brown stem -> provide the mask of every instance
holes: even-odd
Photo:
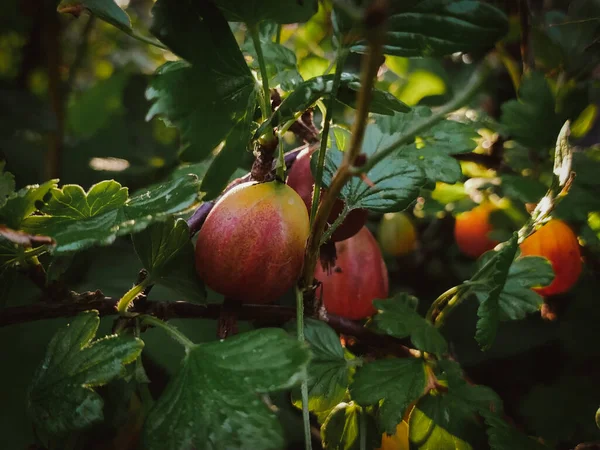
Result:
[[[319,250],[319,246],[328,218],[336,200],[343,187],[352,176],[351,169],[354,165],[356,159],[360,153],[368,116],[368,109],[372,96],[372,92],[376,75],[381,62],[383,38],[383,27],[386,16],[386,3],[382,1],[375,1],[367,10],[365,14],[364,23],[367,30],[367,37],[369,44],[369,51],[363,56],[361,80],[361,88],[358,95],[356,116],[352,130],[352,138],[349,149],[344,155],[342,163],[335,174],[329,187],[323,197],[313,223],[307,246],[305,257],[303,275],[301,279],[302,288],[312,293],[313,277]]]
[[[116,305],[119,299],[104,297],[100,291],[82,293],[72,297],[66,302],[42,302],[30,305],[6,308],[0,311],[0,327],[16,324],[62,317],[71,317],[88,310],[97,310],[101,316],[117,315]],[[160,302],[152,301],[141,301],[135,303],[129,313],[150,314],[164,320],[175,318],[194,318],[217,319],[221,316],[222,305],[216,304],[203,305],[182,301],[164,301]],[[412,356],[412,350],[404,345],[404,341],[385,335],[379,335],[364,327],[359,323],[329,313],[322,319],[339,333],[352,336],[376,350],[385,351],[400,357],[407,357]],[[275,305],[250,305],[244,304],[236,308],[237,319],[247,321],[258,321],[268,325],[282,325],[295,318],[297,309]]]

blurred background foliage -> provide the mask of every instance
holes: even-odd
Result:
[[[560,322],[549,322],[538,316],[504,324],[492,349],[483,354],[473,339],[476,313],[475,302],[465,302],[444,331],[453,343],[453,350],[475,382],[484,382],[501,394],[509,414],[526,424],[529,432],[566,448],[582,440],[600,440],[593,418],[600,396],[597,380],[600,375],[597,325],[600,321],[598,302],[600,259],[600,123],[599,48],[600,8],[597,1],[577,10],[567,1],[532,2],[535,21],[531,28],[532,72],[520,82],[514,71],[520,57],[517,1],[491,1],[510,15],[511,31],[495,50],[498,66],[482,92],[455,118],[478,122],[480,138],[474,154],[485,155],[485,166],[474,161],[461,161],[464,178],[454,185],[439,182],[425,189],[411,212],[419,234],[418,248],[408,255],[387,260],[393,292],[402,290],[420,297],[423,312],[440,293],[470,276],[475,263],[460,254],[453,239],[453,214],[470,209],[485,196],[501,207],[493,216],[495,232],[500,239],[526,221],[527,205],[544,195],[551,171],[551,149],[564,119],[573,117],[572,138],[577,147],[574,164],[577,178],[571,194],[556,213],[576,227],[586,248],[586,272],[574,290],[553,300],[562,312]],[[0,156],[20,187],[58,177],[62,184],[75,183],[87,188],[100,180],[115,179],[133,191],[163,179],[195,172],[201,179],[209,164],[181,162],[179,132],[156,117],[146,120],[150,104],[145,95],[153,72],[164,62],[177,59],[172,53],[136,40],[110,25],[85,14],[78,18],[56,13],[57,0],[3,0],[0,17]],[[31,427],[25,415],[24,393],[52,333],[66,320],[54,320],[0,328],[0,353],[3,358],[0,428],[0,448],[25,449],[31,442]],[[479,55],[458,54],[442,59],[387,56],[376,85],[409,105],[438,106],[452,97],[472,71],[472,61]],[[121,296],[135,280],[139,263],[127,237],[111,246],[87,250],[64,262],[69,286],[78,291],[101,289],[108,296]],[[334,56],[329,1],[307,23],[283,26],[280,42],[295,54],[297,73],[287,76],[286,81],[332,73]],[[160,390],[182,357],[160,333],[150,330],[146,336],[147,368],[153,380],[151,389]],[[0,298],[7,307],[32,303],[38,293],[28,279],[20,276],[13,284],[0,286]],[[117,0],[141,35],[149,37],[153,0]],[[195,342],[215,339],[215,321],[180,320],[175,324]],[[300,442],[298,416],[284,398],[279,401],[291,448]],[[353,109],[338,107],[334,121],[342,126],[352,123]],[[246,30],[238,24],[231,25],[238,41],[245,50]],[[349,73],[358,71],[360,56],[352,54],[345,62]],[[249,151],[234,176],[249,170],[253,158]],[[171,293],[157,286],[152,292],[155,299],[169,300]],[[292,133],[287,133],[285,146],[290,149],[301,144]],[[103,319],[101,332],[109,332],[113,319]],[[381,216],[371,215],[369,225],[374,231]],[[315,108],[315,123],[320,124],[321,112]],[[252,64],[252,51],[245,51],[246,59]],[[104,393],[120,388],[108,385]]]

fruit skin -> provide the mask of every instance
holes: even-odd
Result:
[[[579,244],[576,235],[566,223],[557,219],[552,219],[523,241],[520,246],[522,256],[542,256],[549,260],[556,275],[550,286],[533,289],[543,297],[566,292],[577,282],[582,270],[582,264]]]
[[[268,303],[277,299],[297,281],[302,268],[306,242],[309,235],[309,221],[306,209],[299,195],[285,184],[276,181],[258,184],[253,182],[240,184],[228,192],[216,203],[199,232],[196,247],[196,268],[199,275],[210,288],[230,298],[246,303]]]
[[[322,283],[317,289],[316,293],[317,297],[321,297],[324,305],[328,312],[343,317],[355,320],[360,319],[373,315],[376,311],[371,302],[375,299],[383,299],[388,297],[388,273],[376,240],[367,228],[363,227],[355,236],[335,244],[337,253],[336,265],[328,275],[318,263],[315,273],[315,278]]]
[[[303,200],[309,213],[311,209],[314,184],[314,179],[310,167],[310,159],[311,155],[316,149],[307,148],[299,153],[288,175],[287,184],[295,190]],[[368,216],[368,211],[364,209],[353,209],[340,226],[336,228],[331,238],[335,243],[349,238],[358,233],[365,224]],[[328,219],[328,223],[332,224],[342,211],[344,206],[344,202],[337,198]],[[324,191],[322,189],[321,198]]]
[[[476,259],[487,251],[492,249],[499,243],[488,237],[488,233],[493,229],[489,221],[489,214],[497,208],[490,203],[484,203],[467,212],[459,214],[456,218],[454,233],[455,239],[461,252],[470,257]]]
[[[378,450],[409,450],[409,430],[407,421],[402,421],[397,425],[396,429],[396,433],[393,435],[388,435],[387,433],[383,433],[381,446]]]
[[[408,254],[416,249],[417,239],[415,228],[411,220],[406,213],[398,212],[400,213],[388,213],[384,214],[378,228],[378,240],[384,253],[394,256],[400,256]]]

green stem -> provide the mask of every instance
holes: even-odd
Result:
[[[361,413],[359,416],[359,430],[360,446],[360,450],[367,450],[367,444],[366,446],[367,436],[366,415],[366,411],[363,410],[365,409],[361,409]]]
[[[135,285],[128,291],[122,297],[117,304],[117,310],[120,314],[126,312],[130,305],[135,299],[139,295],[143,292],[146,287],[150,284],[149,278],[146,278],[139,283]]]
[[[314,186],[312,203],[310,217],[310,223],[313,223],[318,209],[320,197],[320,190],[322,183],[323,170],[331,121],[336,98],[340,83],[343,69],[343,64],[348,54],[348,50],[340,45],[336,58],[336,71],[335,71],[331,94],[330,94],[322,131],[320,147],[318,157],[318,163]]]
[[[281,42],[282,25],[278,23],[277,28],[275,42],[276,44],[280,44]]]
[[[276,177],[283,181],[285,180],[285,169],[286,167],[284,157],[283,139],[281,133],[278,142],[278,158],[276,168]]]
[[[366,173],[400,147],[410,143],[421,133],[444,119],[446,115],[458,109],[468,102],[472,96],[476,93],[487,77],[491,69],[485,60],[479,66],[472,74],[465,88],[449,102],[439,108],[435,113],[423,120],[415,123],[406,130],[401,137],[391,144],[372,155],[362,167],[352,167],[352,174]]]
[[[308,390],[308,380],[304,379],[301,385],[301,392],[302,408],[303,424],[305,443],[305,450],[312,450],[312,444],[310,424]],[[297,337],[299,342],[303,343],[305,342],[304,331],[304,300],[302,291],[296,286],[296,302],[297,310],[296,314],[297,328]]]
[[[434,312],[443,308],[447,298],[456,294],[462,285],[458,285],[451,288],[446,291],[439,296],[431,305],[426,315],[426,320],[430,321],[433,325],[434,321],[433,316]]]
[[[336,230],[347,217],[351,210],[348,208],[346,203],[344,203],[344,207],[338,216],[335,220],[323,234],[321,239],[320,244],[321,245],[325,244],[331,237]]]
[[[141,317],[142,323],[148,324],[162,329],[173,339],[182,345],[185,349],[186,353],[190,351],[190,350],[196,345],[175,327],[153,316],[147,315],[142,315]]]
[[[266,65],[260,42],[260,39],[257,26],[251,29],[251,36],[256,53],[260,69],[262,85],[263,87],[263,98],[262,115],[263,121],[266,121],[271,113],[270,102],[270,93],[267,74]]]

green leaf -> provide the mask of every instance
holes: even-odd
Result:
[[[318,100],[331,94],[333,86],[334,74],[329,74],[312,78],[298,85],[282,102],[278,108],[267,121],[263,123],[255,133],[255,137],[262,135],[268,126],[275,127],[283,124],[292,119],[298,114],[304,112]],[[389,94],[375,89],[372,102],[369,107],[372,112],[376,111],[382,114],[389,113],[410,111],[409,107]],[[356,94],[360,88],[360,80],[358,76],[348,73],[342,73],[338,100],[343,101],[350,106],[355,104]]]
[[[216,146],[225,139],[235,125],[253,112],[256,105],[256,92],[257,86],[227,22],[221,13],[212,2],[193,2],[184,7],[177,0],[159,0],[153,8],[154,20],[151,31],[172,50],[188,61],[167,62],[157,70],[157,75],[148,88],[146,97],[154,102],[148,113],[148,119],[158,114],[180,129],[184,150],[181,156],[185,161],[199,161],[208,157]],[[211,61],[210,65],[206,66],[206,61]]]
[[[485,422],[488,426],[487,432],[489,439],[489,445],[492,450],[507,450],[511,449],[528,450],[548,450],[549,448],[524,434],[510,425],[501,417],[495,414],[488,413],[484,415]]]
[[[412,305],[417,299],[405,293],[399,293],[393,298],[385,300],[375,300],[373,303],[378,312],[372,319],[374,326],[379,330],[385,333],[398,338],[404,338],[410,336],[412,342],[418,349],[439,355],[447,352],[447,343],[445,339],[441,334],[439,330],[417,313]]]
[[[0,161],[0,214],[2,209],[7,202],[9,196],[14,193],[15,185],[14,176],[8,172],[4,172],[5,161]]]
[[[194,248],[190,240],[190,233],[185,220],[181,219],[176,220],[171,217],[164,221],[153,224],[141,232],[132,236],[134,248],[144,267],[149,273],[149,282],[163,285],[184,296],[187,300],[201,302],[205,301],[205,290],[195,271]]]
[[[290,388],[304,377],[309,358],[309,351],[297,341],[291,338],[282,329],[261,329],[231,337],[225,340],[196,345],[186,355],[179,371],[169,384],[152,409],[145,423],[142,446],[146,449],[174,450],[193,448],[198,450],[218,448],[239,449],[281,449],[284,444],[281,428],[274,414],[261,400],[258,394]]]
[[[65,185],[62,189],[52,188],[51,192],[52,196],[46,205],[41,209],[42,215],[31,215],[22,222],[22,229],[30,233],[47,235],[55,239],[57,243],[54,252],[58,254],[66,252],[79,251],[95,245],[110,245],[117,236],[141,231],[154,221],[161,220],[176,212],[180,212],[190,207],[197,201],[198,183],[195,176],[187,176],[149,187],[128,200],[127,195],[127,188],[112,180],[104,181],[92,186],[87,193],[78,185]]]
[[[378,431],[374,418],[363,408],[352,402],[350,403],[342,403],[335,408],[327,418],[321,429],[322,445],[325,450],[359,450],[364,448],[373,449],[378,448],[381,443],[381,435]],[[360,436],[363,429],[366,433],[366,436]],[[364,440],[366,446],[361,446],[361,440]]]
[[[92,388],[101,386],[118,377],[123,373],[123,366],[132,362],[140,355],[144,343],[137,338],[113,335],[92,341],[99,326],[98,311],[88,311],[79,315],[66,327],[59,330],[49,343],[45,357],[34,376],[27,398],[28,409],[36,428],[54,436],[59,436],[85,428],[103,420],[103,400]]]
[[[502,111],[501,122],[508,132],[509,136],[529,147],[543,149],[551,148],[555,144],[562,122],[555,112],[555,98],[543,74],[539,72],[531,72],[524,77],[519,90],[519,99],[506,102],[501,107]]]
[[[65,185],[62,189],[54,188],[50,191],[52,196],[48,202],[43,208],[44,215],[31,215],[23,222],[22,226],[25,231],[35,234],[45,234],[54,238],[57,243],[56,252],[80,250],[98,243],[105,245],[112,243],[116,237],[115,232],[112,228],[117,220],[120,208],[127,202],[128,190],[115,181],[110,180],[93,185],[87,193],[79,185]]]
[[[304,81],[298,71],[296,55],[292,50],[280,44],[273,42],[270,36],[264,36],[259,40],[265,61],[269,82],[270,88],[274,88],[280,85],[284,91],[290,91]],[[243,50],[250,55],[253,59],[250,67],[259,73],[260,69],[258,60],[253,42],[250,38],[243,46]]]
[[[399,211],[409,206],[417,197],[425,182],[423,170],[417,165],[392,155],[384,163],[376,165],[373,169],[367,172],[366,176],[373,186],[356,176],[342,188],[341,197],[349,208],[364,208],[381,213]],[[378,127],[372,125],[367,127],[364,138],[362,151],[368,158],[373,155],[392,140],[390,136],[382,134]],[[328,187],[343,159],[343,152],[339,150],[337,140],[332,138],[333,144],[327,153],[323,173],[323,185]],[[316,152],[311,159],[311,169],[315,172],[318,158]]]
[[[449,120],[445,120],[435,125],[419,136],[418,144],[412,143],[399,148],[394,155],[421,166],[431,182],[440,181],[451,184],[458,182],[462,175],[460,164],[450,155],[469,152],[475,149],[477,145],[475,140],[478,135],[473,125]],[[376,125],[384,135],[383,139],[375,136],[383,141],[379,145],[387,145],[397,140],[410,125],[432,115],[430,108],[421,106],[413,108],[410,112],[387,117],[379,117],[376,121]]]
[[[196,176],[188,174],[164,182],[149,186],[136,192],[128,201],[123,210],[123,215],[130,221],[135,222],[122,224],[119,231],[119,235],[125,234],[134,230],[141,230],[150,223],[155,220],[166,217],[172,214],[184,212],[194,205],[195,205],[198,199],[199,183]]]
[[[501,315],[500,302],[500,297],[508,278],[509,271],[515,257],[518,248],[517,233],[498,251],[494,252],[486,261],[483,265],[469,281],[471,287],[478,297],[480,304],[477,313],[479,318],[477,323],[476,340],[484,350],[489,348],[495,339]]]
[[[536,203],[546,194],[547,188],[544,184],[534,178],[517,175],[505,174],[501,175],[502,185],[502,190],[507,197],[517,199],[525,203]]]
[[[70,13],[76,16],[80,16],[82,8],[87,10],[101,19],[114,26],[129,33],[132,29],[131,22],[129,17],[117,4],[114,0],[62,0],[56,10],[61,13]]]
[[[391,3],[390,15],[386,24],[386,36],[383,52],[388,55],[407,56],[443,56],[458,52],[470,52],[492,48],[508,31],[508,19],[502,11],[482,1],[462,0],[404,1],[398,0]],[[369,48],[364,41],[351,46],[352,51],[363,53]]]
[[[308,367],[308,379],[309,409],[319,416],[330,411],[345,398],[353,369],[353,363],[357,359],[348,359],[342,346],[338,335],[333,329],[323,322],[315,319],[305,319],[305,340],[310,345],[312,357]],[[302,405],[299,393],[294,391],[294,403],[299,409]]]
[[[317,12],[318,4],[316,0],[304,0],[300,2],[296,0],[263,0],[258,4],[251,2],[240,2],[236,0],[216,0],[216,4],[224,13],[228,21],[237,22],[244,22],[251,26],[257,25],[260,21],[272,21],[281,24],[286,24],[302,22],[306,22]]]
[[[470,384],[465,381],[463,371],[457,363],[449,360],[439,360],[436,366],[438,382],[448,388],[448,392],[440,392],[434,391],[420,400],[411,414],[409,421],[409,436],[411,443],[411,448],[428,449],[458,449],[485,448],[485,433],[476,418],[476,414],[484,414],[493,411],[502,412],[502,403],[496,394],[489,388]]]
[[[359,404],[364,406],[377,404],[382,401],[381,407],[379,411],[379,420],[382,427],[388,434],[394,434],[397,426],[401,421],[408,406],[424,394],[427,380],[423,359],[405,358],[403,359],[392,359],[378,360],[364,365],[357,371],[350,389],[351,398]]]
[[[201,190],[205,192],[204,201],[211,200],[219,196],[226,186],[232,175],[236,170],[242,160],[247,149],[252,136],[252,132],[254,105],[256,98],[252,97],[249,105],[244,117],[235,125],[227,137],[223,147],[212,161],[202,181]]]
[[[0,210],[0,222],[12,229],[20,229],[24,219],[33,213],[50,191],[56,187],[58,180],[51,180],[41,185],[32,185],[24,187],[14,194],[9,197],[5,204]]]
[[[509,268],[506,281],[500,293],[498,301],[498,307],[499,319],[503,321],[510,320],[520,320],[525,318],[527,314],[538,311],[543,302],[543,298],[530,288],[541,286],[546,286],[550,284],[554,278],[554,273],[551,265],[547,258],[531,256],[517,258]],[[475,294],[482,303],[485,299],[487,294],[476,290]]]
[[[600,187],[600,180],[597,175],[600,170],[600,152],[596,149],[588,149],[583,152],[577,152],[573,154],[572,170],[577,174],[569,190],[568,195],[561,199],[555,210],[556,215],[567,221],[586,222],[590,211],[600,211],[600,196],[596,195]]]

